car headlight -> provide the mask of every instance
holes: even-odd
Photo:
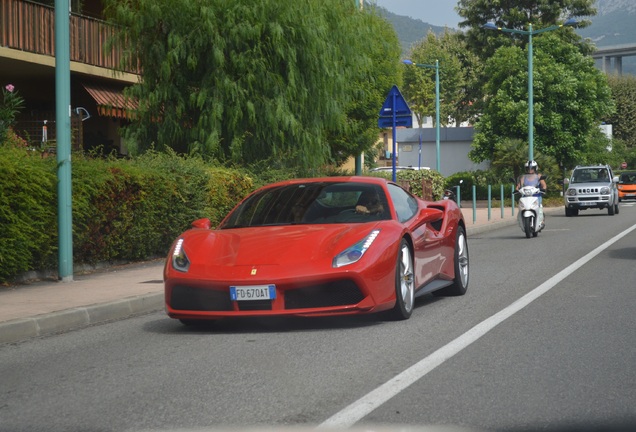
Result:
[[[175,270],[183,272],[187,272],[189,269],[190,262],[183,248],[184,238],[179,238],[174,248],[172,255],[172,266]]]
[[[361,258],[368,249],[379,234],[381,230],[374,230],[363,239],[341,252],[333,259],[332,266],[336,268],[352,264],[360,260]]]
[[[567,190],[567,195],[570,196],[575,196],[577,195],[576,190],[577,189],[571,188]]]
[[[609,194],[610,192],[610,188],[606,186],[605,186],[601,188],[600,191],[601,194]]]

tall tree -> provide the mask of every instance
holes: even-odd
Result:
[[[401,69],[396,67],[400,60],[399,41],[392,25],[385,19],[375,14],[373,10],[369,10],[364,13],[356,13],[351,18],[354,23],[340,19],[333,19],[338,23],[356,28],[356,35],[339,43],[347,64],[354,59],[352,67],[342,68],[348,88],[348,102],[345,106],[344,129],[328,135],[327,140],[331,149],[331,161],[336,164],[342,163],[350,156],[372,152],[380,131],[377,122],[380,109],[392,85],[401,83]],[[341,32],[347,36],[349,32]]]
[[[440,106],[440,125],[446,126],[449,122],[458,120],[457,107],[461,105],[462,95],[461,91],[465,81],[462,73],[461,62],[456,56],[461,50],[455,46],[460,42],[453,32],[446,30],[440,37],[436,36],[433,32],[429,32],[426,37],[412,46],[410,56],[413,63],[434,66],[437,60],[439,67],[438,73],[439,77],[440,99],[444,101]],[[404,69],[404,94],[408,101],[410,107],[421,125],[425,117],[430,116],[435,118],[436,100],[436,75],[434,67],[418,67],[414,65],[407,65]]]
[[[528,41],[528,36],[504,34],[483,30],[482,26],[488,22],[492,22],[501,27],[520,30],[527,30],[530,22],[535,30],[554,25],[568,18],[582,18],[596,15],[595,0],[525,0],[503,1],[481,0],[458,0],[456,10],[464,20],[459,23],[460,28],[465,28],[464,38],[470,50],[481,58],[487,58],[493,55],[495,50],[500,46],[513,45],[524,47]],[[565,32],[561,35],[572,43],[577,43],[583,53],[591,53],[592,46],[579,38],[572,32]],[[582,19],[578,27],[585,27],[591,23]]]
[[[608,81],[612,91],[612,95],[617,108],[614,115],[604,118],[605,122],[612,125],[613,135],[615,138],[623,140],[628,149],[636,152],[636,77],[628,75],[623,76],[613,75],[609,75]]]
[[[521,0],[502,2],[483,0],[459,0],[456,10],[464,20],[459,25],[468,29],[463,36],[470,50],[483,59],[489,59],[473,90],[474,110],[480,116],[476,126],[477,134],[471,156],[476,162],[492,158],[495,144],[507,138],[522,138],[528,135],[527,81],[528,67],[527,55],[528,35],[490,31],[482,27],[489,21],[501,27],[516,30],[528,30],[531,23],[534,31],[560,23],[569,18],[579,19],[595,15],[594,0]],[[602,117],[614,111],[605,77],[594,68],[593,62],[586,56],[594,49],[589,42],[581,39],[570,27],[533,35],[534,54],[533,59],[535,144],[539,151],[557,158],[558,163],[568,165],[574,162],[584,147],[591,129],[596,127]],[[590,22],[580,21],[579,26],[586,26]]]
[[[602,118],[612,113],[614,108],[610,90],[605,75],[596,68],[592,59],[582,54],[575,46],[564,42],[555,34],[547,33],[536,38],[534,54],[534,144],[538,151],[555,158],[561,166],[567,167],[576,163],[591,133],[597,130]],[[485,73],[488,78],[484,87],[485,101],[482,114],[476,126],[476,132],[470,156],[477,161],[492,159],[495,147],[507,138],[526,139],[528,132],[528,103],[527,84],[528,74],[527,55],[520,47],[502,47],[486,62]]]
[[[170,147],[183,154],[199,154],[224,161],[242,163],[271,158],[289,161],[305,167],[319,166],[330,159],[332,152],[326,137],[346,135],[351,103],[355,96],[356,70],[364,71],[365,78],[379,70],[370,67],[370,47],[377,48],[380,36],[360,28],[365,22],[353,3],[336,0],[265,0],[257,2],[249,0],[106,0],[108,18],[121,26],[120,38],[129,46],[129,60],[138,63],[143,71],[143,80],[129,89],[128,95],[138,101],[137,117],[125,131],[125,137],[133,150],[142,151],[152,146],[159,148]],[[395,47],[386,42],[379,45],[389,59],[392,51],[399,52],[399,44],[395,35]],[[353,43],[361,34],[364,40]]]

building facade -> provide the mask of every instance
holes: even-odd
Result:
[[[440,174],[446,177],[458,172],[480,170],[487,170],[490,162],[475,163],[469,159],[468,154],[470,152],[474,133],[473,127],[440,127],[440,134],[439,156],[440,164]],[[433,169],[437,167],[437,152],[436,129],[429,127],[422,128],[396,128],[397,154],[396,165],[420,168],[427,167]],[[383,146],[385,154],[380,157],[378,164],[382,166],[390,166],[392,162],[393,143],[392,138],[392,130],[388,129],[382,133]]]
[[[141,77],[135,68],[121,68],[121,52],[116,46],[108,49],[109,41],[116,30],[100,18],[103,8],[100,0],[87,0],[80,2],[71,2],[69,37],[70,41],[71,143],[72,149],[88,151],[99,148],[106,153],[126,154],[126,150],[120,137],[119,128],[128,121],[131,104],[123,98],[122,92],[125,87],[137,82]],[[53,1],[39,3],[22,0],[0,0],[0,85],[12,84],[26,103],[17,120],[15,131],[34,148],[55,148],[56,131],[55,126],[55,9]]]

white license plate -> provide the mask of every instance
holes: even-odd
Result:
[[[626,197],[632,197],[636,196],[636,194],[632,193],[625,194]]]
[[[230,296],[232,301],[266,300],[271,300],[276,298],[276,294],[275,285],[256,285],[252,286],[230,286]]]

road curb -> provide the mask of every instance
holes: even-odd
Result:
[[[0,343],[4,344],[16,342],[31,338],[70,331],[109,321],[127,318],[161,310],[164,306],[164,293],[159,293],[138,296],[106,303],[71,309],[40,315],[29,318],[22,318],[0,323]]]

